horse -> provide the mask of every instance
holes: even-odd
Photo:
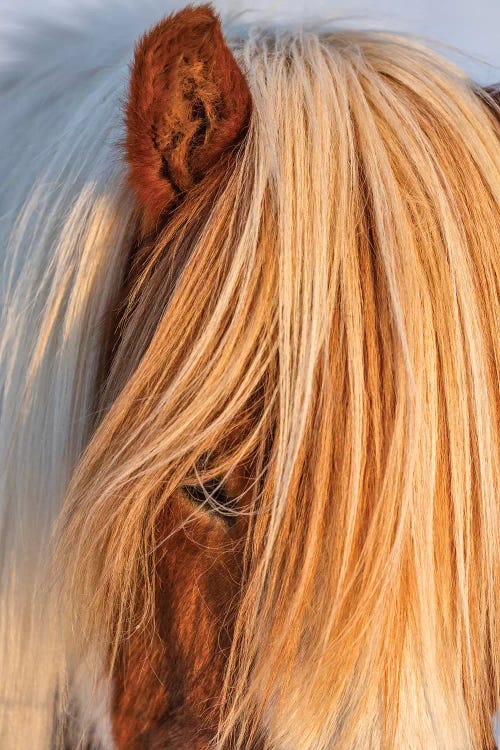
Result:
[[[223,27],[213,7],[199,4],[170,14],[141,36],[144,26],[134,26],[135,49],[114,5],[111,23],[39,30],[26,38],[23,53],[2,71],[1,297],[0,524],[0,745],[6,750],[84,750],[492,750],[500,686],[500,260],[500,108],[495,91],[481,88],[431,46],[402,34],[341,28]]]

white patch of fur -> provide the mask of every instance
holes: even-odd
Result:
[[[90,740],[93,750],[115,750],[115,745],[112,733],[111,710],[112,688],[111,680],[101,672],[101,676],[96,679],[96,658],[91,658],[80,664],[75,673],[72,685],[72,704],[75,715],[75,725],[72,739],[77,748]]]

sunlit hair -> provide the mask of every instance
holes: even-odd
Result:
[[[267,750],[482,750],[493,747],[491,724],[500,689],[499,535],[500,393],[500,161],[498,111],[459,71],[417,43],[391,35],[340,31],[322,36],[311,32],[255,34],[233,47],[252,91],[254,109],[248,133],[223,184],[202,182],[167,224],[156,244],[139,254],[117,340],[111,346],[101,319],[115,308],[134,237],[130,201],[121,183],[124,168],[104,131],[115,103],[111,74],[96,94],[89,82],[84,111],[91,120],[67,125],[17,219],[8,247],[1,357],[3,397],[1,418],[2,562],[0,625],[3,689],[1,747],[49,747],[55,695],[62,695],[66,662],[90,652],[114,654],[128,634],[146,625],[154,615],[154,568],[157,520],[173,493],[199,470],[224,477],[240,466],[251,467],[253,481],[240,506],[249,519],[241,599],[226,680],[217,747],[249,747],[258,736]],[[57,541],[56,574],[46,566]],[[65,497],[55,539],[49,535]]]

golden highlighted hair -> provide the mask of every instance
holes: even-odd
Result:
[[[483,750],[494,747],[491,724],[500,689],[500,390],[500,162],[498,110],[459,71],[419,44],[393,35],[339,31],[331,34],[297,33],[256,34],[233,47],[253,97],[250,128],[222,185],[201,182],[141,258],[108,377],[100,384],[98,425],[71,480],[64,507],[58,561],[82,632],[81,645],[71,630],[72,647],[118,650],[122,639],[154,618],[155,524],[174,493],[212,456],[211,476],[226,476],[241,466],[251,467],[251,487],[239,505],[249,520],[244,574],[215,747],[249,748],[257,738],[267,750]],[[44,330],[63,324],[70,312],[64,310],[44,322]]]

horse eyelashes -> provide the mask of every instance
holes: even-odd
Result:
[[[192,485],[183,487],[183,491],[194,503],[204,506],[208,512],[211,512],[223,519],[230,526],[234,525],[236,521],[236,517],[235,512],[237,508],[236,499],[228,494],[219,479],[215,478],[206,482],[202,485]]]

